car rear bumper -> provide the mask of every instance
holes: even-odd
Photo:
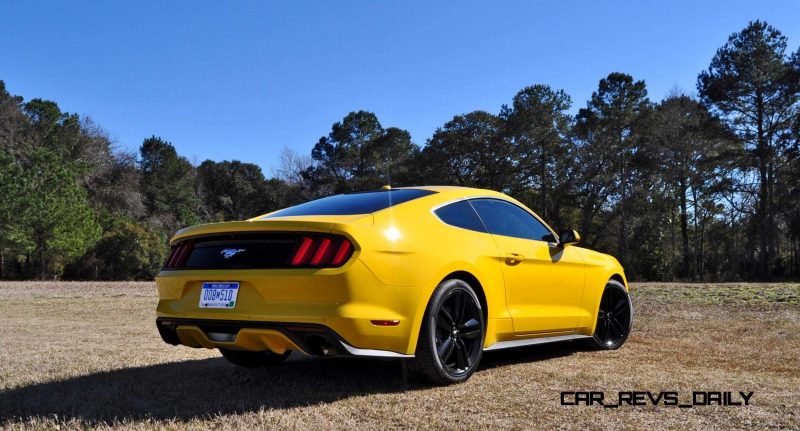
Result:
[[[157,328],[163,340],[168,344],[210,348],[227,348],[245,350],[270,350],[281,355],[287,350],[297,350],[309,355],[318,356],[353,356],[402,358],[414,356],[385,350],[357,348],[351,345],[332,329],[320,324],[226,320],[190,319],[159,317],[156,321]]]
[[[327,269],[264,270],[188,270],[162,271],[156,279],[159,292],[157,315],[160,321],[184,323],[173,327],[178,344],[194,347],[227,347],[245,350],[264,350],[297,349],[314,355],[314,350],[303,348],[304,337],[289,336],[299,331],[287,331],[286,327],[324,328],[321,337],[326,338],[336,352],[369,356],[387,356],[372,351],[390,352],[400,355],[413,355],[421,319],[428,296],[422,288],[407,286],[390,286],[383,284],[359,259],[353,259],[343,267]],[[240,285],[235,309],[212,309],[199,307],[202,283],[210,281],[236,282]],[[236,325],[236,342],[220,341],[208,335],[209,331],[190,322],[199,322],[207,326],[215,322],[219,324]],[[389,326],[376,325],[373,321],[389,321],[397,323]]]

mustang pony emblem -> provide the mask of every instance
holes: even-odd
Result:
[[[232,257],[241,252],[245,252],[245,249],[241,249],[225,248],[227,249],[223,249],[220,253],[223,257],[223,258],[228,259]]]

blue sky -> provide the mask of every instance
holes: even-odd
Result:
[[[390,2],[386,1],[184,2],[34,1],[10,0],[0,3],[0,77],[13,94],[54,100],[65,110],[89,116],[106,129],[121,149],[136,150],[143,139],[154,134],[169,140],[192,161],[237,159],[260,164],[268,176],[283,146],[307,154],[319,138],[351,110],[365,109],[375,112],[383,125],[409,129],[415,142],[422,145],[435,129],[456,115],[478,109],[495,112],[524,86],[541,83],[566,90],[573,98],[573,112],[584,105],[601,78],[616,70],[646,81],[651,99],[659,100],[674,87],[694,93],[696,77],[731,33],[741,29],[752,19],[765,19],[788,36],[791,51],[800,45],[800,1],[662,1],[568,2],[504,1]]]

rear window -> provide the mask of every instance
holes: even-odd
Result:
[[[325,215],[344,215],[367,214],[375,212],[415,199],[435,193],[434,191],[417,189],[400,189],[396,190],[390,190],[336,195],[308,202],[281,210],[264,217],[268,218],[290,216]]]
[[[461,228],[481,232],[487,232],[486,228],[470,203],[466,200],[462,200],[442,207],[436,210],[435,213],[444,223]]]

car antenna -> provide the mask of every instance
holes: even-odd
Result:
[[[388,154],[384,154],[384,166],[386,182],[386,185],[382,186],[382,190],[391,190],[391,175],[389,167],[389,158]]]

